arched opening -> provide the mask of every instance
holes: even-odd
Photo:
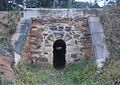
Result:
[[[53,66],[54,68],[59,70],[60,69],[64,69],[65,68],[66,58],[65,60],[66,48],[66,43],[61,39],[57,40],[56,40],[53,45]]]

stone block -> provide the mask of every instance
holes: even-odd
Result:
[[[40,57],[39,59],[38,57],[38,62],[48,62],[48,58],[46,58]]]
[[[31,54],[31,57],[34,58],[39,58],[40,56],[40,54]]]
[[[64,26],[59,26],[58,29],[58,31],[63,31],[64,30]]]

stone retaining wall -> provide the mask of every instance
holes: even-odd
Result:
[[[105,40],[105,36],[103,28],[101,23],[100,22],[100,18],[98,17],[89,17],[88,20],[90,33],[92,38],[92,44],[93,52],[95,59],[96,63],[99,69],[100,68],[101,69],[104,65],[105,60],[108,58],[109,58],[109,54],[107,46]]]
[[[19,63],[21,56],[24,46],[25,43],[30,29],[31,21],[30,19],[21,19],[19,23],[18,24],[16,31],[13,35],[11,39],[11,45],[13,46],[14,50],[14,58],[15,66]]]
[[[31,61],[28,63],[47,63],[52,64],[53,62],[53,45],[56,40],[60,39],[64,40],[67,46],[66,49],[66,59],[67,63],[71,63],[78,62],[82,59],[80,58],[90,58],[92,56],[91,49],[91,39],[88,31],[87,18],[81,17],[79,19],[75,19],[71,20],[67,19],[53,19],[49,20],[35,19],[35,17],[32,21],[32,22],[29,35],[26,42],[24,49],[24,60],[27,61]]]
[[[75,61],[79,61],[81,57],[88,58],[92,56],[91,41],[91,37],[92,35],[93,53],[94,55],[99,69],[100,68],[103,66],[103,63],[108,56],[108,53],[106,45],[104,42],[104,35],[103,31],[102,26],[99,21],[98,16],[97,18],[95,17],[96,13],[96,12],[100,12],[102,10],[90,10],[72,9],[68,9],[70,10],[64,9],[30,9],[28,10],[27,8],[27,11],[24,11],[24,15],[23,20],[25,20],[25,21],[32,18],[32,25],[30,21],[20,24],[20,30],[19,27],[12,39],[13,46],[16,48],[16,52],[17,54],[15,56],[16,61],[20,59],[20,55],[19,55],[22,51],[22,50],[24,46],[24,51],[23,53],[25,62],[30,60],[32,63],[35,62],[39,61],[42,63],[52,63],[53,56],[52,54],[53,48],[53,43],[58,39],[62,39],[66,42],[67,46],[67,51],[66,56],[67,63],[70,63]],[[65,30],[68,26],[70,29],[70,31]],[[94,17],[87,19],[90,16],[94,16]],[[102,34],[99,35],[99,32],[100,34],[102,29]],[[60,32],[61,28],[63,28],[62,31],[61,30]],[[88,22],[89,24],[89,29],[88,26]],[[102,51],[102,50],[104,50],[103,54]],[[29,29],[30,27],[30,31],[28,31]],[[25,42],[25,47],[24,45]],[[102,54],[104,55],[99,55]],[[28,33],[28,37],[27,35]],[[62,34],[62,38],[61,36]],[[26,38],[27,36],[27,40]]]

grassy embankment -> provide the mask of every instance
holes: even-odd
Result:
[[[103,70],[99,71],[98,71],[94,62],[92,61],[94,60],[87,60],[83,59],[80,63],[76,64],[71,64],[67,65],[65,69],[62,71],[57,71],[52,68],[41,68],[37,66],[31,65],[20,65],[15,72],[16,72],[17,80],[17,85],[49,85],[119,85],[120,83],[120,67],[119,57],[115,57],[116,56],[120,56],[120,51],[117,52],[113,54],[114,57],[108,60],[105,65],[105,68]]]

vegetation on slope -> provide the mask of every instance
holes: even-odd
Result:
[[[68,64],[64,70],[59,71],[55,70],[52,68],[46,68],[44,69],[33,65],[21,65],[17,68],[15,72],[16,72],[17,80],[17,85],[49,85],[119,85],[120,83],[120,64],[119,66],[120,62],[115,60],[119,57],[115,57],[113,58],[112,58],[107,61],[104,69],[100,71],[98,71],[96,66],[93,60],[87,60],[83,59],[80,63],[74,64]],[[118,54],[120,54],[119,52]]]
[[[5,12],[3,17],[1,21],[0,20],[0,25],[2,28],[0,30],[0,48],[9,48],[9,45],[12,34],[15,32],[17,24],[20,18],[20,12]]]
[[[89,61],[85,60],[83,60],[79,63],[75,64],[68,64],[64,70],[59,71],[55,70],[52,68],[48,68],[44,69],[36,66],[26,65],[20,65],[16,70],[17,79],[17,83],[20,82],[24,83],[26,85],[45,85],[43,84],[48,85],[78,85],[82,83],[93,83],[93,80],[90,80],[93,76],[97,69],[95,64],[90,60]]]
[[[120,36],[119,38],[120,34],[120,7],[118,7],[114,6],[109,9],[111,10],[107,10],[107,15],[104,11],[100,16],[101,18],[101,22],[103,25],[104,30],[106,37],[106,42],[108,46],[108,48],[111,54],[112,53],[113,53],[117,51],[118,49],[119,51],[120,45]]]
[[[8,52],[6,52],[6,50],[10,52],[12,51],[10,44],[10,41],[11,37],[15,31],[16,29],[16,27],[20,17],[20,13],[18,12],[11,12],[3,11],[5,12],[0,12],[0,85],[12,85],[14,80],[14,74],[12,69],[11,66],[10,68],[13,57],[11,53],[8,54]]]
[[[115,13],[115,8],[114,11],[109,13],[108,15],[102,15],[102,20],[105,31],[105,32],[107,39],[106,39],[110,52],[110,60],[109,58],[105,64],[105,67],[101,70],[97,70],[97,68],[93,60],[81,60],[81,62],[76,64],[71,64],[67,65],[65,69],[62,71],[57,71],[52,68],[53,69],[48,68],[44,69],[33,65],[21,65],[16,69],[16,73],[17,81],[16,81],[18,85],[38,85],[120,85],[120,57],[119,40],[120,42],[119,33],[119,26],[120,21],[118,20],[119,16],[113,15],[117,13]]]

